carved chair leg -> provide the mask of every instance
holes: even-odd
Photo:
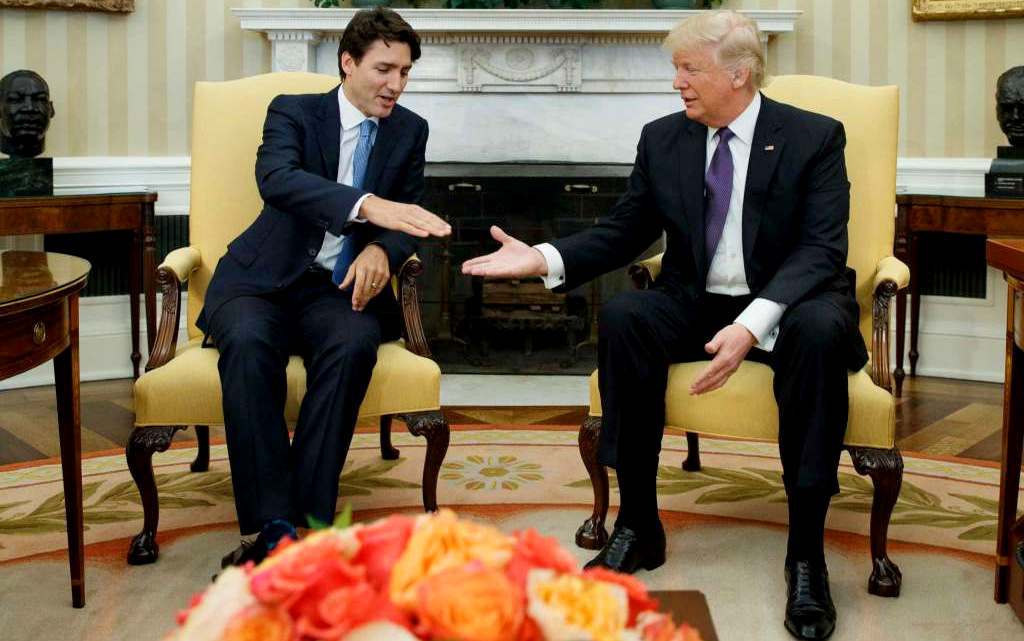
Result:
[[[391,428],[393,415],[382,415],[379,422],[380,428],[380,446],[382,459],[387,460],[398,460],[400,451],[393,447],[391,440]]]
[[[427,441],[427,449],[424,464],[422,482],[423,502],[425,511],[432,512],[437,510],[437,504],[436,495],[439,472],[448,448],[450,437],[450,427],[442,412],[438,411],[427,411],[401,415],[402,419],[406,422],[409,432],[415,436],[424,436]]]
[[[197,454],[195,459],[191,464],[189,469],[193,472],[206,472],[209,468],[210,450],[209,425],[194,425],[197,442]]]
[[[869,475],[872,479],[875,489],[871,515],[871,549],[873,560],[873,568],[868,585],[869,594],[886,597],[899,597],[902,575],[897,565],[888,558],[887,551],[887,532],[893,510],[901,487],[903,472],[903,459],[898,449],[883,449],[855,447],[848,447],[856,470],[860,475]]]
[[[581,426],[578,437],[579,451],[590,478],[594,495],[594,507],[592,515],[577,530],[575,539],[577,546],[587,549],[598,549],[604,546],[609,538],[604,526],[609,504],[609,480],[606,468],[597,462],[597,452],[601,426],[601,417],[588,417]]]
[[[134,428],[129,437],[126,447],[127,464],[141,496],[144,515],[143,530],[132,539],[126,561],[133,566],[156,562],[159,551],[156,541],[156,533],[159,516],[159,508],[157,490],[152,467],[152,456],[154,452],[162,452],[167,450],[176,432],[185,426],[139,426]]]
[[[691,432],[686,432],[687,448],[687,455],[682,464],[682,470],[692,472],[700,471],[701,467],[699,444],[699,434]]]

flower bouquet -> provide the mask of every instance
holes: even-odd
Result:
[[[542,537],[533,529],[506,535],[493,528],[458,519],[451,510],[417,517],[393,516],[368,524],[346,526],[351,516],[347,508],[335,526],[318,530],[299,541],[284,540],[261,564],[227,569],[178,616],[179,626],[166,641],[294,641],[317,640],[359,641],[376,640],[398,641],[435,640],[460,641],[701,641],[698,632],[684,624],[677,626],[668,614],[656,612],[657,604],[637,578],[603,569],[580,570],[573,556],[551,538]]]

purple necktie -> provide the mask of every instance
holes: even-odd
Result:
[[[705,223],[706,263],[710,264],[723,231],[731,198],[734,168],[732,155],[728,143],[735,134],[727,128],[720,128],[717,133],[719,141],[707,171],[705,179]]]

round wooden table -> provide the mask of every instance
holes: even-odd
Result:
[[[90,270],[90,264],[83,259],[61,254],[32,251],[1,251],[0,256],[0,381],[53,360],[56,390],[61,458],[65,499],[72,598],[73,606],[80,609],[85,603],[79,377],[79,331],[78,298]]]

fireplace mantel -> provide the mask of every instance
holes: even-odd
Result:
[[[425,55],[416,68],[416,82],[410,84],[409,91],[530,92],[671,92],[662,72],[657,79],[637,79],[634,46],[642,46],[642,57],[658,56],[657,44],[677,21],[698,12],[684,10],[402,9],[398,12],[422,35]],[[336,72],[336,42],[356,9],[233,8],[243,30],[263,32],[272,45],[272,70],[277,71],[299,71]],[[792,31],[801,11],[744,11],[759,24],[766,45],[772,36]],[[595,67],[598,75],[588,78],[589,67]],[[610,56],[618,57],[624,64],[615,65]]]
[[[496,162],[535,161],[631,163],[641,125],[682,106],[672,84],[670,56],[658,47],[667,32],[680,20],[696,12],[664,10],[399,9],[399,13],[419,32],[423,45],[422,56],[415,66],[401,102],[429,120],[431,131],[426,158],[431,162]],[[263,33],[271,44],[273,71],[307,71],[337,75],[337,42],[356,9],[233,8],[243,30]],[[793,31],[801,11],[744,11],[757,22],[766,42],[774,35]]]

